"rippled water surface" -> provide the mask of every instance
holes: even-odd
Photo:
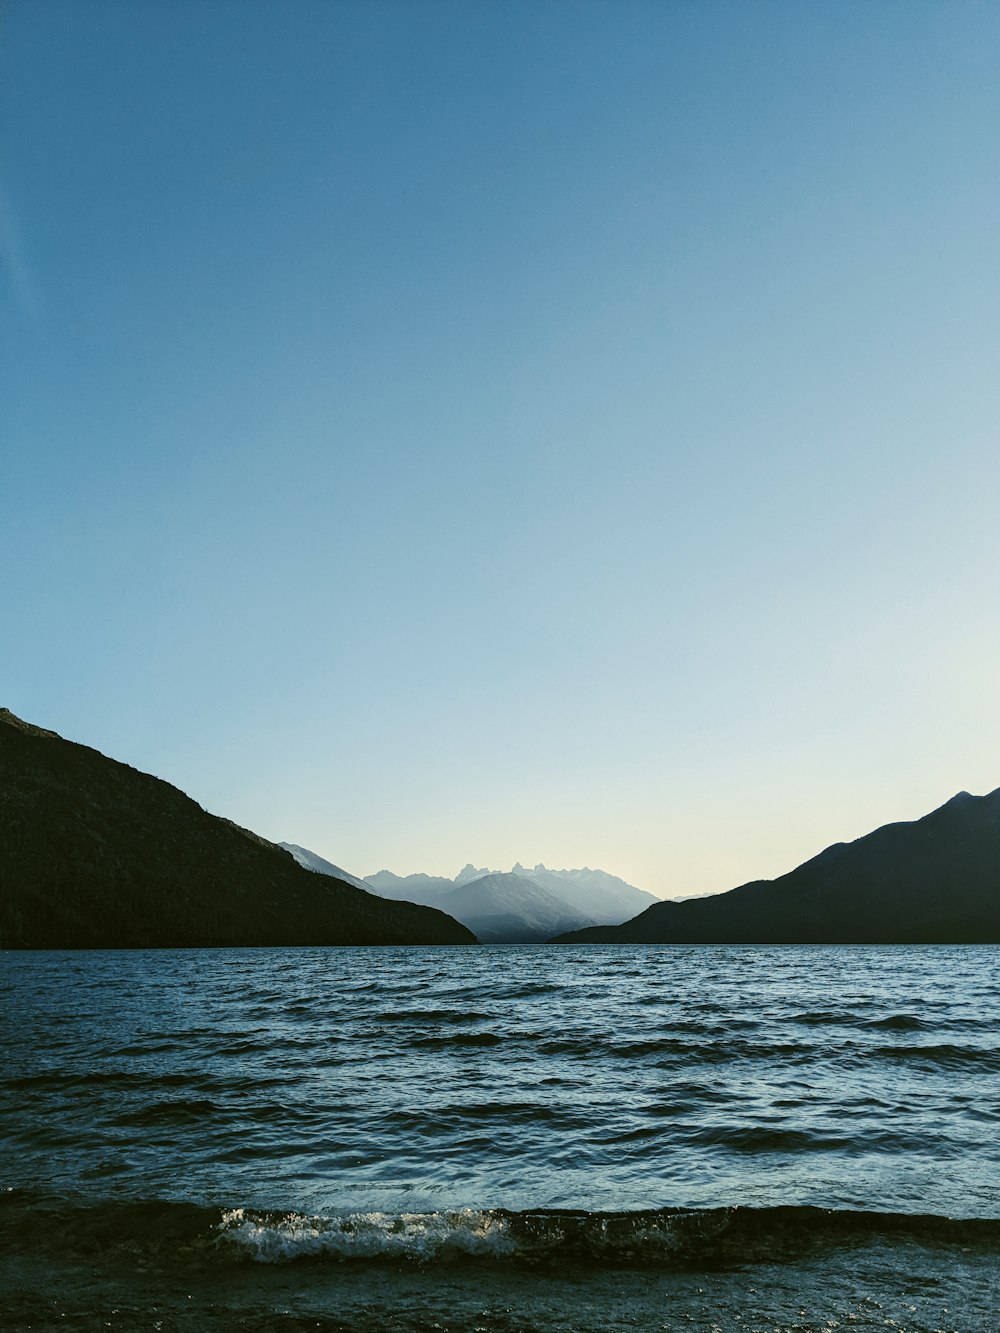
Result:
[[[995,1259],[1000,1215],[1000,955],[995,948],[670,948],[570,947],[29,953],[4,955],[2,1116],[5,1236],[28,1266],[43,1252],[119,1260],[129,1247],[172,1264],[235,1261],[504,1261],[583,1263],[693,1267],[769,1260],[792,1235],[825,1252],[893,1231],[899,1245],[948,1244]],[[622,1313],[546,1324],[537,1311],[511,1327],[619,1327]],[[298,1297],[332,1279],[326,1269],[297,1284]],[[370,1327],[396,1327],[391,1301]],[[974,1225],[948,1232],[948,1218]]]

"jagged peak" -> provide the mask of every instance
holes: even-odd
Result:
[[[469,862],[462,868],[454,878],[454,884],[460,884],[470,881],[491,873],[488,867],[476,867],[473,863]]]

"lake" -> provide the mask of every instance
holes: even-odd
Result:
[[[1000,952],[994,947],[511,947],[33,952],[3,954],[2,1227],[4,1328],[529,1330],[890,1328],[974,1332],[996,1328],[1000,1296]]]

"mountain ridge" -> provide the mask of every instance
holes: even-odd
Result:
[[[413,901],[432,901],[440,893],[449,893],[454,887],[472,883],[486,875],[507,873],[520,875],[564,898],[573,909],[592,916],[595,922],[622,920],[630,913],[663,900],[608,872],[588,867],[553,871],[540,862],[532,870],[516,861],[509,873],[477,866],[469,862],[451,879],[419,873],[399,876],[385,869],[364,877],[363,882],[386,896],[403,898],[419,894]]]
[[[470,928],[485,943],[536,943],[545,941],[556,931],[578,926],[621,922],[640,907],[661,900],[607,872],[593,869],[549,870],[540,862],[530,872],[517,861],[510,872],[491,871],[468,861],[453,879],[421,873],[400,876],[383,869],[360,881],[375,892],[390,899],[420,903],[444,910]],[[285,842],[302,863],[331,874],[332,864],[307,849]],[[481,900],[488,889],[495,899],[488,907]]]
[[[280,842],[275,845],[290,853],[294,860],[303,868],[335,878],[368,892],[372,892],[371,887],[359,878],[301,846],[285,842]]]
[[[576,943],[803,944],[816,943],[1000,943],[1000,788],[980,798],[963,791],[917,820],[892,822],[850,842],[834,843],[777,879],[751,881],[719,894],[686,901],[657,904],[617,927],[596,927],[560,934],[553,943]]]
[[[492,872],[472,880],[463,881],[439,898],[437,905],[467,926],[482,943],[532,943],[544,941],[554,933],[589,923],[586,914],[575,910],[562,899],[534,881],[512,872]]]
[[[167,782],[19,718],[4,707],[0,719],[0,948],[104,948],[475,942],[469,930],[435,909],[386,901],[340,879],[321,878],[299,866],[287,851],[225,818],[209,814],[189,796]]]

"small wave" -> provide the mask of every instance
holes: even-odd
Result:
[[[534,1128],[540,1124],[576,1126],[576,1118],[570,1111],[554,1109],[539,1102],[514,1102],[493,1101],[480,1103],[454,1103],[423,1110],[397,1110],[386,1114],[385,1122],[393,1127],[433,1137],[443,1131],[450,1133],[463,1129],[474,1130],[487,1122],[501,1120],[506,1126],[521,1125]]]
[[[500,987],[497,992],[498,998],[505,999],[527,999],[554,994],[563,989],[561,985],[545,982],[530,982],[518,985]]]
[[[517,1248],[505,1216],[491,1212],[466,1209],[452,1212],[416,1213],[366,1213],[337,1217],[318,1217],[292,1213],[284,1215],[262,1214],[241,1208],[226,1212],[216,1228],[223,1243],[234,1247],[244,1256],[263,1263],[284,1263],[295,1260],[328,1258],[347,1260],[403,1258],[420,1261],[462,1256],[499,1257],[512,1255]]]
[[[832,1011],[821,1010],[798,1013],[790,1016],[787,1021],[805,1026],[819,1026],[852,1024],[856,1021],[853,1015]]]
[[[722,1125],[691,1129],[685,1136],[688,1143],[723,1148],[733,1152],[749,1154],[772,1153],[795,1154],[809,1152],[825,1152],[843,1150],[851,1145],[851,1140],[843,1136],[818,1133],[802,1129],[772,1126]]]
[[[111,1059],[143,1057],[154,1055],[158,1056],[185,1050],[185,1046],[182,1041],[170,1038],[135,1043],[112,1049],[107,1052],[107,1058]]]
[[[580,1057],[584,1059],[609,1058],[629,1061],[658,1056],[664,1067],[696,1060],[699,1066],[731,1063],[743,1060],[795,1060],[808,1058],[817,1048],[809,1043],[784,1042],[778,1043],[758,1042],[736,1037],[729,1041],[701,1042],[667,1036],[637,1041],[618,1041],[599,1038],[587,1039],[569,1037],[548,1039],[540,1043],[538,1049],[544,1055]]]
[[[385,1011],[372,1016],[372,1021],[379,1024],[401,1023],[438,1023],[457,1024],[488,1020],[490,1016],[483,1012],[455,1010],[439,1008],[435,1009],[406,1009],[395,1011]]]
[[[879,1047],[872,1053],[886,1059],[911,1061],[945,1069],[957,1069],[972,1068],[988,1072],[1000,1072],[1000,1049],[966,1047],[949,1044],[931,1045],[895,1045]]]
[[[323,1215],[258,1210],[246,1207],[222,1209],[175,1201],[114,1201],[75,1207],[59,1199],[16,1190],[0,1193],[0,1241],[7,1252],[150,1257],[182,1263],[409,1262],[424,1264],[473,1261],[553,1262],[694,1269],[797,1257],[806,1249],[898,1238],[924,1243],[1000,1247],[1000,1218],[957,1220],[936,1216],[825,1209],[806,1206],[761,1208],[663,1209],[623,1212],[546,1209],[520,1211],[468,1208],[427,1212],[364,1212]]]
[[[142,1127],[171,1124],[179,1124],[209,1118],[218,1114],[220,1108],[216,1103],[203,1099],[178,1099],[162,1101],[123,1112],[108,1119],[110,1125]]]
[[[683,1268],[779,1259],[801,1253],[804,1248],[899,1236],[929,1243],[996,1244],[1000,1238],[1000,1220],[958,1221],[939,1217],[843,1211],[791,1206],[760,1209],[662,1210],[610,1213],[550,1209],[521,1212],[467,1209],[428,1213],[365,1213],[337,1216],[262,1213],[242,1208],[227,1211],[217,1225],[220,1244],[255,1262],[278,1264],[303,1260],[368,1261],[403,1259],[423,1263],[467,1258],[600,1263],[616,1266],[647,1265]]]
[[[79,1072],[58,1070],[54,1071],[47,1070],[37,1074],[0,1079],[0,1086],[13,1091],[20,1091],[28,1089],[53,1089],[62,1090],[92,1087],[121,1088],[134,1089],[137,1085],[154,1086],[177,1086],[193,1081],[185,1074],[142,1075],[125,1071],[86,1070]]]
[[[499,1034],[489,1032],[481,1033],[457,1033],[439,1036],[430,1036],[411,1039],[408,1043],[411,1047],[427,1048],[431,1049],[453,1047],[480,1047],[495,1046],[503,1040]]]
[[[926,1029],[929,1025],[918,1016],[907,1014],[896,1014],[869,1021],[866,1026],[873,1029],[894,1030],[905,1031]]]

